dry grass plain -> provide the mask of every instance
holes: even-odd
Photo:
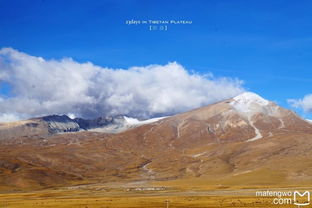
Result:
[[[234,207],[264,207],[268,208],[291,207],[297,207],[292,204],[279,205],[273,204],[273,197],[260,197],[256,196],[256,191],[265,190],[282,191],[309,190],[309,186],[301,186],[301,188],[297,188],[293,186],[236,186],[214,185],[205,184],[199,180],[191,184],[191,180],[163,182],[143,182],[123,184],[97,184],[81,185],[68,187],[48,189],[27,192],[13,193],[0,193],[0,208],[59,208],[151,208],[171,208],[175,207],[180,208],[196,208],[205,207],[210,208],[223,207],[227,208]]]
[[[263,190],[311,190],[312,185],[311,168],[311,153],[312,144],[310,135],[298,135],[279,138],[272,138],[258,142],[225,144],[221,146],[212,145],[193,148],[185,151],[181,157],[176,157],[179,152],[162,153],[151,163],[136,158],[134,153],[125,153],[126,149],[110,150],[104,149],[106,140],[92,138],[81,141],[81,145],[64,145],[72,141],[61,135],[49,141],[45,144],[30,141],[22,145],[10,144],[3,144],[0,148],[2,171],[0,177],[0,208],[126,208],[188,208],[245,207],[286,208],[297,207],[292,204],[275,205],[272,197],[256,197],[256,191]],[[144,168],[145,164],[156,172],[156,176],[162,176],[167,174],[180,177],[170,178],[161,177],[153,179]],[[117,167],[127,167],[117,175],[108,171]],[[85,174],[78,180],[69,170],[74,169],[78,173]],[[100,167],[110,167],[111,169],[103,170],[94,168],[98,163]],[[93,179],[89,175],[101,176],[106,179],[98,178]],[[119,181],[114,183],[106,181]],[[214,152],[215,156],[209,155]],[[107,147],[115,147],[111,145]],[[241,154],[233,154],[237,152]]]

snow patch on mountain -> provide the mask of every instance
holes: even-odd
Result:
[[[135,118],[124,116],[117,122],[113,122],[102,127],[94,128],[87,130],[90,131],[96,132],[115,133],[119,133],[127,130],[133,128],[143,125],[153,123],[165,118],[167,117],[159,117],[146,120],[139,120]]]
[[[124,116],[124,118],[127,124],[132,125],[142,125],[151,123],[156,122],[162,119],[167,118],[165,117],[158,117],[146,120],[139,120],[135,118]]]
[[[281,128],[284,128],[284,121],[282,120],[285,116],[285,111],[282,110],[279,106],[274,103],[267,100],[254,93],[250,92],[245,92],[233,98],[229,104],[231,105],[233,109],[241,115],[248,118],[252,118],[256,114],[260,113],[280,119],[281,123]]]
[[[71,120],[72,118],[72,120],[76,118],[76,115],[72,113],[68,113],[67,115]]]
[[[238,111],[244,113],[248,113],[248,114],[257,112],[261,111],[261,109],[269,104],[269,101],[265,99],[254,93],[250,92],[245,92],[233,98],[233,100],[230,104]]]
[[[230,104],[233,108],[246,117],[250,125],[254,128],[255,132],[255,136],[247,141],[254,141],[263,138],[263,137],[260,131],[254,124],[252,120],[252,116],[257,113],[264,112],[262,113],[271,114],[278,109],[273,109],[273,107],[269,105],[270,103],[269,101],[254,93],[250,92],[245,92],[233,98]]]

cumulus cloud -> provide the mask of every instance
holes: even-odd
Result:
[[[18,115],[21,119],[51,114],[64,114],[87,118],[93,118],[104,115],[126,115],[141,118],[147,118],[155,116],[171,115],[232,97],[244,91],[241,80],[224,77],[217,78],[210,74],[203,75],[191,73],[178,63],[174,62],[163,65],[152,65],[141,67],[132,67],[128,69],[114,69],[97,66],[89,62],[85,63],[79,63],[70,58],[66,58],[59,60],[47,60],[20,52],[11,48],[2,48],[0,52],[0,81],[10,86],[10,96],[0,96],[0,116],[14,116]]]
[[[309,113],[311,113],[312,111],[312,94],[307,94],[309,95],[305,95],[302,99],[288,99],[288,103],[293,107],[298,108],[300,108],[304,110],[304,112]]]
[[[4,113],[0,114],[0,121],[3,122],[9,122],[16,121],[20,119],[20,116],[16,115],[13,113]]]

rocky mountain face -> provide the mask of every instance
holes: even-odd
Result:
[[[114,116],[101,117],[94,119],[88,119],[78,118],[72,119],[65,115],[51,115],[47,116],[22,121],[7,123],[0,123],[0,139],[12,138],[23,137],[47,137],[59,133],[73,132],[84,131],[89,131],[107,133],[118,133],[126,130],[132,128],[149,123],[154,122],[162,118],[157,118],[141,121],[134,118],[130,118],[125,116]]]
[[[46,123],[48,127],[48,132],[52,134],[62,132],[76,132],[80,130],[80,127],[78,123],[74,120],[65,115],[60,116],[56,115],[52,115],[50,116],[46,116],[38,119],[36,120],[42,121]]]
[[[123,125],[125,122],[125,120],[123,116],[118,116],[114,117],[110,116],[111,117],[101,117],[94,119],[87,119],[77,118],[73,119],[79,126],[80,128],[85,130],[99,128],[110,125]]]
[[[131,118],[123,117],[130,129],[113,134],[86,131],[67,134],[56,134],[47,139],[37,139],[31,136],[23,140],[17,138],[6,140],[0,140],[0,188],[7,190],[9,186],[22,189],[26,187],[34,188],[70,184],[74,182],[83,183],[90,183],[118,181],[149,181],[200,180],[214,184],[248,185],[305,184],[311,184],[312,178],[312,124],[302,119],[293,112],[283,108],[253,93],[248,92],[227,100],[170,117],[142,122]],[[48,119],[47,124],[34,121],[25,121],[21,124],[11,124],[11,128],[19,128],[23,132],[22,126],[51,125],[63,130],[76,129],[76,124],[64,117],[61,125],[54,119]],[[119,125],[119,118],[113,119],[104,118],[89,122],[74,120],[79,127],[89,128],[104,124],[105,127]]]
[[[52,135],[57,133],[66,132],[76,132],[80,130],[79,124],[65,115],[61,116],[56,115],[48,116],[21,121],[6,123],[0,123],[0,139],[24,138],[29,138],[33,137],[40,138],[44,138]]]

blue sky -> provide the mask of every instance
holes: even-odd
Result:
[[[311,93],[312,73],[312,49],[312,1],[298,1],[276,0],[272,1],[246,0],[212,0],[200,1],[180,0],[162,1],[151,0],[147,1],[121,0],[102,1],[82,0],[69,1],[35,0],[28,1],[0,0],[0,47],[10,47],[34,56],[40,56],[46,59],[59,59],[65,57],[70,57],[79,62],[89,61],[99,66],[117,68],[127,68],[133,66],[145,66],[151,64],[166,64],[175,60],[189,70],[193,70],[199,73],[212,73],[216,76],[236,77],[244,81],[244,87],[280,104],[289,108],[286,100],[292,98],[301,98]],[[145,25],[132,26],[126,25],[125,21],[131,19],[181,19],[192,20],[192,25],[169,25],[168,31],[149,31]],[[10,92],[9,86],[2,85],[0,93],[7,96]],[[311,117],[311,114],[304,114],[305,117]]]

